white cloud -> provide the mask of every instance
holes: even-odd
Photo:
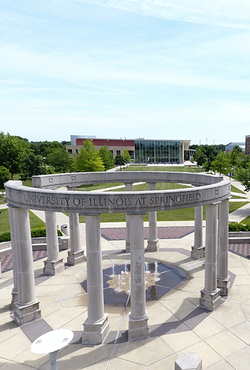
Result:
[[[199,23],[244,29],[250,30],[250,2],[243,0],[212,0],[208,1],[194,0],[178,0],[178,2],[175,0],[123,0],[71,0],[74,2],[79,2],[92,4],[124,10],[137,13],[144,13],[144,14],[169,20],[184,21],[195,23]]]

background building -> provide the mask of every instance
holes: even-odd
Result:
[[[250,154],[250,135],[246,135],[245,138],[245,154],[248,155]]]
[[[190,144],[190,140],[148,140],[143,138],[135,139],[112,139],[98,138],[91,136],[71,135],[71,144],[66,147],[69,153],[74,154],[78,154],[85,140],[90,139],[93,143],[96,149],[98,150],[105,145],[112,152],[114,159],[117,154],[123,154],[125,148],[129,152],[132,162],[137,163],[170,163],[177,164],[184,163],[184,150],[188,150]]]
[[[228,153],[232,152],[232,151],[234,147],[234,146],[238,146],[243,150],[241,151],[245,152],[245,143],[243,142],[231,142],[226,145],[225,146],[225,152]]]

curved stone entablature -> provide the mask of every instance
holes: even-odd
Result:
[[[223,181],[222,177],[208,175],[170,172],[124,172],[115,176],[117,173],[87,173],[55,175],[37,176],[33,178],[33,183],[37,187],[33,188],[23,186],[20,181],[10,181],[5,184],[7,201],[11,206],[56,212],[75,212],[87,215],[105,213],[120,213],[122,212],[134,214],[143,213],[149,211],[156,211],[194,207],[218,202],[230,197],[230,181]],[[107,192],[88,192],[65,190],[65,191],[49,189],[53,185],[54,189],[62,186],[75,187],[82,184],[91,183],[101,183],[108,182],[118,182],[131,183],[142,181],[150,183],[163,182],[194,183],[203,185],[190,188],[159,191]],[[46,189],[37,188],[38,184]]]
[[[221,182],[224,179],[220,176],[216,176],[204,174],[177,172],[155,171],[118,171],[116,172],[96,172],[74,173],[59,174],[35,176],[32,177],[32,183],[34,187],[39,188],[55,189],[61,187],[76,187],[82,185],[88,185],[100,183],[120,182],[127,183],[143,182],[154,183],[160,182],[173,183],[179,183],[190,184],[195,186],[199,186],[213,184]]]

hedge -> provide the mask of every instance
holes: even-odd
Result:
[[[245,231],[250,231],[250,225],[248,225],[240,223],[234,222],[236,223],[229,223],[229,231],[233,232],[236,231],[234,232]]]
[[[46,228],[44,227],[42,228],[36,228],[31,230],[31,236],[32,238],[41,237],[46,237]],[[10,232],[6,232],[0,235],[0,242],[4,242],[12,240],[11,239],[11,237]],[[61,231],[58,228],[57,230],[58,236],[62,236],[63,235]]]

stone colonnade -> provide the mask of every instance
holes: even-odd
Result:
[[[14,319],[19,326],[42,317],[39,307],[39,302],[35,296],[35,287],[29,217],[29,207],[25,208],[11,200],[7,187],[7,198],[9,203],[11,234],[13,253],[13,276],[14,284],[12,294],[12,304],[14,308]],[[221,295],[227,295],[229,286],[228,263],[228,191],[224,191],[226,195],[216,202],[211,196],[212,202],[206,201],[205,283],[204,288],[201,292],[200,306],[208,310],[212,310],[220,303]],[[85,214],[87,262],[88,317],[84,324],[84,330],[82,336],[83,343],[102,343],[109,331],[108,317],[104,311],[101,240],[100,223],[100,212],[93,212],[93,207],[83,208],[80,213]],[[129,317],[128,339],[133,340],[145,338],[149,335],[148,319],[146,307],[145,287],[143,214],[145,210],[138,206],[130,209],[127,206],[127,235],[126,246],[128,245],[131,255],[131,311]],[[64,267],[63,261],[59,256],[55,210],[46,210],[46,218],[48,253],[48,258],[44,266],[44,273],[52,275],[61,271]],[[68,263],[73,264],[80,262],[84,258],[80,243],[78,213],[72,208],[70,218],[71,249],[68,253]],[[202,204],[196,201],[195,222],[195,238],[191,254],[195,258],[200,258],[204,256],[204,248],[202,238],[203,223],[202,218]],[[159,246],[157,235],[157,227],[156,212],[159,208],[155,207],[155,209],[149,208],[149,238],[147,251],[157,251]],[[178,202],[181,200],[188,201],[194,198],[192,194],[187,197],[186,192],[178,196]],[[155,193],[155,182],[149,181],[149,192]],[[126,185],[126,191],[131,192],[133,181]],[[129,197],[131,205],[134,198]],[[200,199],[199,193],[194,196]],[[157,200],[160,198],[157,192]],[[66,202],[69,203],[70,196]],[[86,205],[86,198],[83,199]]]

